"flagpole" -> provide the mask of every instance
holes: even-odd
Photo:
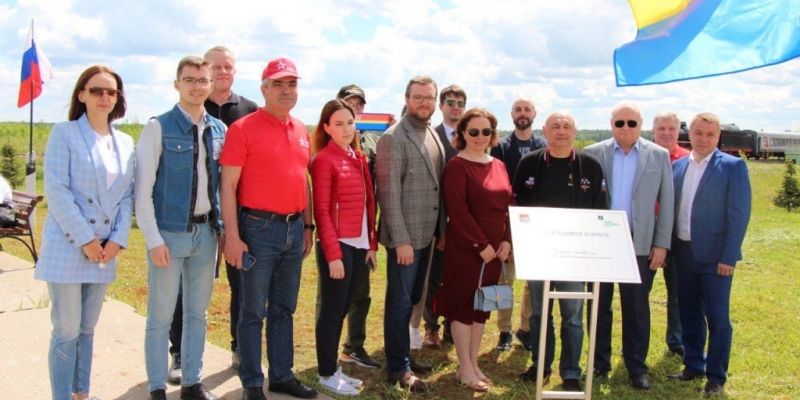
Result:
[[[29,152],[26,158],[26,192],[36,194],[36,155],[33,149],[33,125],[34,101],[33,97],[34,89],[34,79],[30,79],[30,91],[31,95],[30,108],[29,135]],[[31,212],[29,219],[29,226],[33,232],[35,229],[35,210]],[[31,25],[31,40],[34,41],[34,21],[32,18]]]

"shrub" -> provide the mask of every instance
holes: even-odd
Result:
[[[786,168],[781,189],[774,200],[776,205],[789,211],[791,211],[800,207],[800,188],[795,177],[795,173],[794,161],[791,159],[786,159]]]

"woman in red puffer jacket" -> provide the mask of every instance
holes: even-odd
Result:
[[[375,202],[372,190],[372,182],[366,158],[360,150],[359,142],[355,128],[355,116],[353,111],[343,100],[330,100],[324,107],[314,133],[313,142],[315,154],[310,169],[313,187],[313,202],[314,216],[318,230],[316,248],[316,259],[319,272],[319,298],[320,309],[316,325],[316,344],[320,384],[335,394],[344,395],[355,395],[360,393],[362,381],[344,375],[337,366],[338,346],[340,340],[344,319],[350,307],[354,291],[362,279],[368,279],[368,263],[376,265],[377,236],[375,230]]]

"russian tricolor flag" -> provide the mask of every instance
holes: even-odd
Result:
[[[21,81],[18,99],[18,107],[22,107],[26,105],[41,94],[43,83],[54,77],[53,76],[52,67],[49,61],[41,49],[37,47],[33,37],[33,21],[26,40],[26,47],[23,57],[21,71]]]

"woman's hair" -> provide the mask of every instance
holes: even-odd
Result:
[[[324,129],[324,125],[329,123],[332,116],[337,110],[345,109],[349,111],[351,115],[355,118],[355,113],[349,105],[344,101],[340,99],[334,99],[326,103],[322,110],[319,121],[314,130],[313,139],[313,151],[315,154],[325,148],[330,140],[330,137]],[[350,144],[354,151],[361,151],[359,139],[357,133]]]
[[[117,100],[113,109],[108,116],[108,122],[124,117],[126,110],[126,103],[124,95],[123,84],[121,77],[107,66],[95,65],[88,68],[79,76],[72,94],[68,116],[68,120],[73,121],[78,120],[86,111],[86,104],[79,100],[78,96],[81,91],[88,88],[85,87],[90,79],[94,76],[101,73],[106,73],[112,76],[115,80],[117,85],[116,89],[121,93],[117,95]]]
[[[474,118],[483,117],[488,119],[493,132],[489,144],[489,148],[496,146],[499,141],[499,135],[496,129],[498,123],[496,118],[492,113],[485,109],[481,108],[472,108],[464,113],[458,121],[456,128],[456,136],[451,140],[454,147],[459,150],[463,150],[466,146],[466,142],[464,136],[466,133],[468,122]]]

